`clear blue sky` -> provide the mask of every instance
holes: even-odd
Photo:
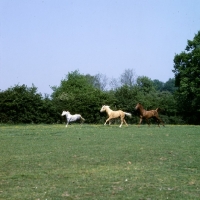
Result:
[[[109,78],[118,78],[123,73],[125,69],[134,69],[137,76],[145,76],[165,82],[170,78],[175,77],[172,71],[174,56],[184,50],[188,39],[192,40],[194,36],[200,29],[200,0],[0,0],[0,89],[5,90],[17,84],[21,85],[24,84],[31,88],[32,83],[38,88],[38,92],[50,94],[52,93],[50,86],[59,86],[61,80],[70,72],[77,70],[82,74],[86,74],[95,75],[99,73],[106,75]]]

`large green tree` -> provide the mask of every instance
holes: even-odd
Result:
[[[151,79],[145,76],[139,76],[137,79],[136,84],[139,90],[143,92],[145,94],[147,94],[151,92],[155,92],[155,88],[154,83]]]
[[[102,91],[96,85],[95,77],[89,76],[91,75],[86,75],[80,74],[77,70],[67,74],[66,78],[63,80],[61,80],[60,86],[56,87],[52,87],[53,91],[52,96],[52,100],[56,106],[57,107],[57,111],[61,113],[63,110],[67,110],[71,112],[71,114],[80,113],[85,118],[87,123],[94,123],[99,122],[100,118],[101,119],[99,110],[100,110],[102,104],[106,103],[107,101],[107,93]]]
[[[180,112],[188,123],[196,124],[200,124],[200,69],[200,31],[194,36],[193,40],[188,40],[187,45],[185,51],[184,51],[179,54],[175,55],[174,60],[174,68],[173,72],[175,73],[175,84],[178,88],[176,94],[178,106]]]

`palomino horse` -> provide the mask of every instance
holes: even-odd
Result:
[[[68,126],[69,122],[81,121],[80,122],[82,123],[86,120],[79,114],[71,115],[69,111],[63,111],[61,115],[62,116],[66,115],[66,119],[67,121],[66,128]]]
[[[155,110],[148,110],[150,111],[145,110],[141,104],[139,103],[138,102],[135,108],[135,110],[138,110],[139,111],[140,119],[138,126],[138,128],[141,123],[143,119],[146,119],[147,122],[150,127],[149,119],[151,118],[155,118],[157,121],[159,128],[160,126],[159,127],[160,122],[161,122],[163,126],[164,126],[164,125],[163,121],[159,118],[158,113],[159,108],[158,108]]]
[[[109,120],[109,126],[111,122],[110,121],[110,120],[115,118],[119,118],[121,119],[121,123],[119,127],[121,127],[123,123],[124,122],[128,127],[128,125],[125,120],[125,118],[124,120],[125,116],[127,116],[131,117],[132,115],[129,113],[124,112],[121,110],[115,111],[111,110],[109,106],[105,105],[103,105],[100,111],[101,112],[105,112],[107,113],[109,117],[108,118],[104,124],[105,126],[106,124]]]

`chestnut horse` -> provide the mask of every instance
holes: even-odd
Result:
[[[164,125],[163,121],[159,118],[158,114],[159,108],[158,108],[155,110],[148,110],[150,111],[145,110],[141,104],[139,103],[138,102],[135,108],[135,110],[139,111],[140,119],[138,126],[138,128],[141,123],[143,119],[146,119],[147,122],[150,127],[149,119],[151,118],[155,118],[157,121],[159,127],[160,127],[159,125],[161,122],[164,127]]]
[[[119,118],[121,119],[121,123],[119,127],[121,127],[123,123],[124,122],[128,127],[128,125],[125,120],[125,118],[124,120],[125,116],[127,116],[131,117],[132,115],[129,113],[124,112],[121,110],[115,111],[111,110],[109,106],[105,105],[103,105],[100,111],[101,112],[106,112],[108,114],[108,118],[104,124],[105,126],[106,124],[109,120],[109,125],[111,124],[110,120],[112,119]]]

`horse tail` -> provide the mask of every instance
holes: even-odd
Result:
[[[162,110],[158,107],[159,108],[156,108],[157,113],[158,112]]]
[[[130,113],[126,113],[125,111],[125,115],[129,117],[132,117],[132,114]]]
[[[80,116],[83,121],[85,121],[85,119],[81,116]]]

